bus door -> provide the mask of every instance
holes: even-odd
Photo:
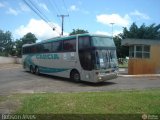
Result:
[[[81,79],[84,80],[91,81],[89,80],[93,79],[93,77],[91,73],[93,67],[92,62],[92,57],[91,50],[80,50],[79,52],[79,56],[81,68],[81,72],[82,76],[81,74]]]
[[[93,66],[92,65],[92,59],[91,48],[90,50],[91,46],[90,36],[81,36],[77,39],[79,40],[78,44],[79,42],[78,47],[78,51],[80,64],[81,68],[80,66],[81,70],[81,79],[84,80],[88,81],[92,79],[92,75],[91,72]]]

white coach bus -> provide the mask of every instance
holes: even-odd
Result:
[[[77,82],[81,80],[83,81],[94,82],[100,82],[116,78],[118,73],[118,66],[116,52],[116,48],[114,42],[112,38],[107,36],[91,34],[78,34],[78,35],[63,37],[59,37],[46,40],[43,41],[38,43],[30,44],[23,45],[22,50],[22,60],[23,68],[31,72],[32,73],[38,74],[40,73],[69,78]]]

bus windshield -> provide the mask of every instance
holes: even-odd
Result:
[[[95,37],[91,37],[92,42],[92,46],[97,47],[115,47],[114,40],[113,42],[112,38],[106,37],[99,37],[93,36]]]
[[[96,69],[101,69],[116,68],[118,66],[117,61],[116,52],[115,45],[113,39],[109,37],[97,36],[92,36],[91,39],[92,46],[95,47],[94,52],[94,60],[95,58],[94,67]]]
[[[104,69],[113,68],[117,68],[118,66],[116,54],[116,50],[97,50],[99,49],[95,50],[95,61],[94,68],[97,69]]]

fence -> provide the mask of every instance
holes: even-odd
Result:
[[[20,64],[21,62],[21,58],[15,57],[4,57],[0,56],[0,64],[5,64],[9,63],[7,64],[11,63],[15,63]]]

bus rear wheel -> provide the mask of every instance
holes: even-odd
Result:
[[[71,79],[72,80],[76,82],[80,82],[80,75],[78,71],[77,70],[73,70],[71,73],[70,77]]]
[[[37,67],[35,67],[35,74],[38,75],[39,75],[39,68]]]
[[[30,67],[30,72],[33,73],[34,73],[34,69],[31,65]]]

